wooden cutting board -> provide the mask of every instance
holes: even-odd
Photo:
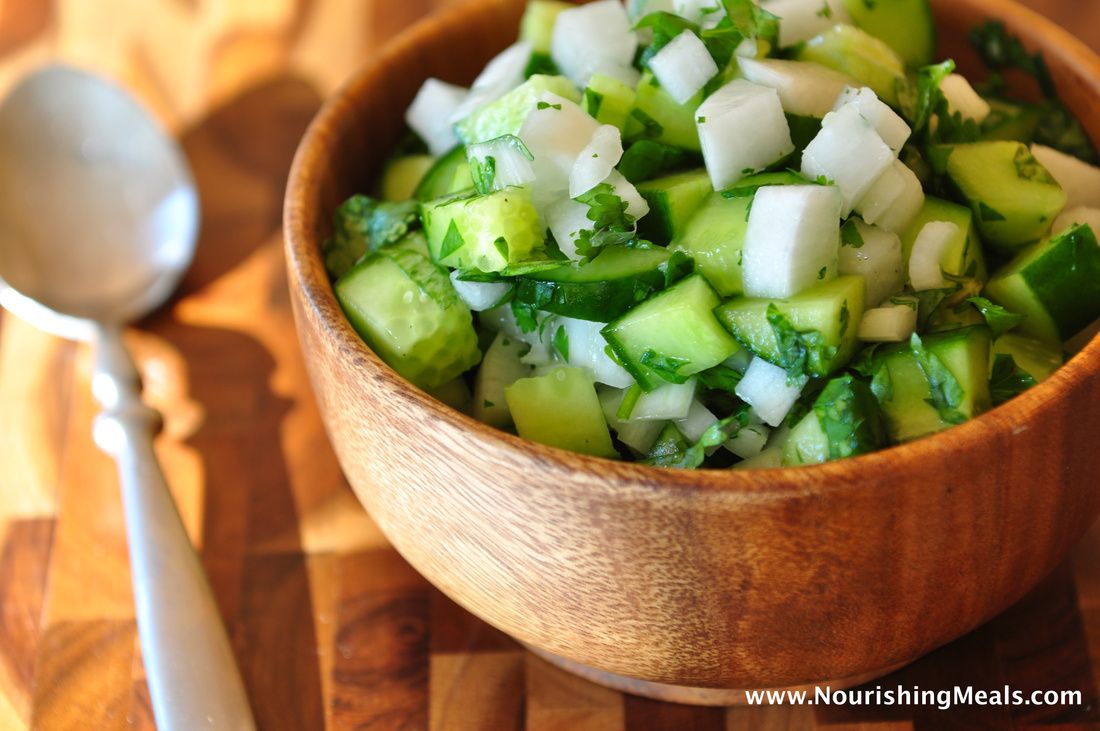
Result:
[[[131,332],[151,403],[166,414],[158,449],[191,535],[203,552],[259,721],[264,729],[586,729],[1005,728],[1038,721],[1073,727],[1100,727],[1094,667],[1100,663],[1100,529],[1032,596],[994,622],[878,684],[943,689],[955,685],[1081,690],[1083,706],[973,709],[824,708],[694,709],[622,696],[557,671],[449,602],[402,561],[354,500],[331,453],[307,382],[288,308],[279,226],[284,181],[296,142],[323,98],[394,33],[445,0],[0,0],[0,94],[29,69],[55,58],[94,68],[129,86],[183,141],[201,192],[205,223],[197,259],[175,303]],[[0,315],[0,729],[153,729],[135,628],[125,541],[113,466],[90,442],[89,350],[41,334],[9,316]],[[1030,0],[1100,47],[1100,2]]]

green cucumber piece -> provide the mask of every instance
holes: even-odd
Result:
[[[974,225],[974,215],[970,209],[932,196],[926,196],[924,204],[910,225],[901,235],[903,258],[903,271],[908,271],[908,261],[916,240],[924,226],[930,222],[941,221],[956,224],[958,232],[945,250],[941,259],[942,270],[947,274],[959,277],[965,276],[984,282],[988,276],[982,245]]]
[[[1064,364],[1064,355],[1060,347],[1053,346],[1040,340],[1015,333],[1006,333],[995,341],[993,347],[993,356],[1004,354],[1011,356],[1018,367],[1030,375],[1037,382],[1043,382]]]
[[[382,177],[381,192],[383,200],[394,202],[406,201],[414,198],[420,183],[429,170],[435,165],[436,159],[429,155],[408,155],[391,160],[386,167]]]
[[[512,427],[512,419],[505,396],[505,389],[520,379],[531,375],[532,367],[521,362],[521,357],[530,347],[526,342],[505,333],[498,333],[486,351],[476,375],[473,397],[472,415],[479,420],[494,427],[504,429]]]
[[[796,60],[813,62],[846,74],[874,91],[879,98],[892,106],[898,106],[899,91],[907,85],[905,64],[889,45],[868,33],[853,26],[839,24],[811,39],[799,48],[795,56]],[[903,33],[909,29],[900,29]]]
[[[1077,225],[1024,251],[991,278],[984,292],[989,299],[1011,311],[1026,316],[1019,328],[1020,332],[1056,345],[1068,339],[1100,317],[1100,251],[1095,234],[1088,225]]]
[[[1012,141],[996,141],[955,145],[947,158],[946,171],[952,182],[974,211],[976,223],[984,242],[1006,253],[1013,253],[1044,236],[1066,204],[1066,194],[1050,173],[1035,159],[1026,145]]]
[[[858,344],[858,326],[865,307],[865,285],[862,276],[842,276],[814,287],[786,300],[775,300],[741,297],[724,302],[715,312],[720,322],[748,349],[758,356],[774,364],[785,365],[791,354],[783,349],[775,327],[768,319],[770,306],[788,319],[796,332],[812,334],[803,341],[807,351],[806,374],[825,378],[850,360]]]
[[[518,434],[525,439],[579,453],[611,458],[619,457],[613,446],[608,427],[591,377],[580,368],[561,367],[542,377],[524,378],[516,381],[505,389],[506,400]]]
[[[887,438],[885,420],[878,402],[867,384],[847,374],[829,381],[816,399],[811,410],[792,430],[784,448],[784,463],[790,465],[818,464],[828,461],[872,452],[886,445]]]
[[[649,450],[646,461],[653,464],[661,464],[666,461],[680,458],[690,445],[682,433],[673,422],[668,422],[663,428],[659,434],[656,441]]]
[[[712,192],[707,197],[680,234],[673,239],[670,248],[683,252],[693,258],[697,269],[723,298],[743,293],[742,265],[742,255],[752,197],[726,199],[722,194]]]
[[[678,104],[660,85],[648,70],[643,75],[638,85],[635,103],[627,129],[627,135],[651,138],[659,142],[697,152],[702,151],[696,125],[695,112],[704,99],[702,91],[682,105]]]
[[[795,150],[791,157],[797,159],[806,148],[821,131],[822,120],[814,117],[789,114],[785,114]]]
[[[572,318],[598,322],[609,322],[637,305],[663,286],[665,281],[664,267],[671,254],[664,248],[639,249],[616,246],[604,249],[591,261],[585,264],[565,266],[527,275],[517,279],[514,294],[515,301],[531,306],[536,309]]]
[[[991,407],[989,376],[991,341],[990,331],[984,326],[976,326],[925,336],[922,349],[928,354],[936,380],[950,384],[941,390],[951,395],[945,402],[943,397],[937,402],[932,383],[909,343],[892,346],[876,353],[872,389],[885,414],[888,432],[892,442],[905,442],[937,432],[978,415]],[[941,366],[946,372],[936,372]]]
[[[656,295],[609,324],[602,332],[621,364],[635,379],[645,392],[651,391],[669,382],[678,383],[691,376],[721,363],[739,350],[741,346],[722,328],[712,312],[719,303],[719,297],[701,275],[692,275]]]
[[[606,75],[597,73],[591,77],[582,97],[582,106],[588,114],[602,124],[614,125],[621,131],[625,130],[630,113],[636,103],[636,92],[634,88],[620,80]]]
[[[371,349],[400,374],[422,389],[433,389],[447,383],[478,363],[481,357],[470,311],[458,298],[446,273],[424,256],[410,249],[395,247],[370,255],[335,283],[335,294],[351,324]]]
[[[420,201],[427,201],[451,195],[472,187],[473,183],[465,148],[459,145],[436,160],[423,176],[416,188],[413,197]]]
[[[1034,138],[1036,130],[1042,118],[1041,109],[1034,105],[1013,103],[995,99],[985,99],[991,108],[991,114],[982,122],[982,139],[988,141],[1017,141],[1030,144]]]
[[[499,272],[536,257],[544,242],[544,235],[529,187],[509,187],[480,196],[467,194],[422,203],[422,219],[433,261],[454,268],[487,272]]]
[[[856,26],[882,41],[895,51],[905,64],[912,68],[918,68],[935,62],[936,38],[935,25],[928,0],[842,0]]]
[[[520,25],[519,40],[530,42],[533,53],[550,54],[553,30],[557,17],[562,11],[570,8],[573,4],[559,0],[529,0]]]
[[[536,74],[504,96],[474,112],[455,125],[455,130],[462,143],[466,145],[489,141],[506,135],[518,135],[528,115],[542,93],[550,92],[574,102],[580,102],[580,95],[571,81],[563,76],[556,76]]]
[[[644,182],[637,185],[637,190],[649,204],[651,210],[639,223],[639,233],[644,237],[660,242],[669,242],[681,234],[694,214],[713,190],[708,173],[703,169],[676,174]]]

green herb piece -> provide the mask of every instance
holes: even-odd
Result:
[[[696,156],[686,150],[649,139],[640,139],[631,144],[625,151],[617,167],[620,173],[630,182],[636,183],[655,178],[667,171],[684,166],[695,160]]]
[[[576,242],[577,252],[586,257],[591,257],[600,249],[606,246],[627,244],[635,238],[636,234],[635,218],[627,212],[627,203],[616,194],[613,186],[607,183],[602,183],[574,199],[590,207],[586,216],[594,225],[592,230],[581,231]]]
[[[643,129],[640,135],[641,138],[658,138],[662,136],[664,131],[663,126],[647,113],[639,108],[635,108],[629,113],[633,118],[641,124]]]
[[[582,103],[584,109],[592,118],[597,118],[604,99],[604,95],[588,87],[584,92]]]
[[[537,110],[541,111],[548,109],[552,109],[560,111],[562,109],[562,105],[559,103],[550,103],[543,101],[539,101],[536,106]]]
[[[802,381],[808,377],[807,370],[822,374],[826,370],[827,364],[837,356],[837,346],[825,346],[823,334],[818,330],[798,331],[787,317],[773,304],[768,304],[767,319],[775,334],[779,359],[775,364],[787,371],[789,384],[793,385]]]
[[[553,337],[552,344],[554,349],[561,357],[563,361],[569,362],[569,336],[564,326],[559,326],[555,332]]]
[[[484,195],[492,191],[496,175],[496,159],[492,156],[486,156],[483,161],[476,158],[470,158],[471,177],[472,176],[475,188],[479,194]]]
[[[673,439],[663,443],[660,452],[655,447],[646,463],[651,465],[684,469],[697,469],[704,463],[708,449],[719,447],[731,439],[748,424],[749,407],[746,405],[729,417],[718,421],[709,427],[695,444],[677,451],[673,451],[674,446],[678,446]],[[687,443],[681,435],[680,444]]]
[[[865,242],[854,220],[848,220],[841,229],[841,237],[843,245],[858,249],[863,247]]]
[[[629,420],[637,403],[643,392],[638,384],[632,384],[626,391],[621,402],[616,415],[618,419],[623,421]]]
[[[510,304],[514,316],[518,326],[523,333],[527,333],[535,331],[539,325],[535,309],[529,306],[523,304],[513,299]]]
[[[720,365],[698,373],[697,377],[706,389],[724,392],[736,396],[736,388],[742,379],[742,374],[727,366]]]
[[[441,245],[439,255],[440,259],[445,259],[460,249],[465,245],[464,239],[459,231],[456,221],[452,220],[449,225]]]
[[[870,452],[886,443],[886,426],[878,401],[869,386],[849,375],[830,380],[813,404],[813,410],[829,442],[830,459],[839,459]]]
[[[656,373],[661,378],[669,383],[678,384],[685,383],[690,377],[679,372],[684,366],[689,364],[689,360],[663,354],[651,349],[647,349],[641,354],[640,363]]]
[[[693,258],[682,251],[674,250],[668,259],[659,266],[659,270],[663,272],[664,276],[664,287],[667,288],[673,284],[694,272],[695,268],[695,263]]]
[[[1000,405],[1038,384],[1035,378],[1018,367],[1013,357],[1008,354],[1000,353],[995,356],[990,382],[990,387],[994,406]]]
[[[979,215],[982,220],[987,222],[1000,221],[1006,220],[1005,216],[998,211],[992,208],[983,202],[979,202]]]
[[[950,424],[960,424],[968,419],[959,409],[964,397],[964,391],[956,378],[937,356],[926,349],[919,335],[913,333],[910,342],[910,349],[919,367],[929,384],[932,396],[926,401],[936,409],[943,421]]]
[[[1003,334],[1015,328],[1025,320],[1027,316],[1011,312],[983,297],[972,297],[965,300],[978,309],[985,319],[992,333],[994,339],[998,338]]]
[[[486,408],[492,408],[496,405],[493,401],[486,399],[484,400],[483,401],[483,407]]]
[[[334,234],[323,246],[326,267],[331,277],[338,278],[352,268],[365,254],[376,251],[382,247],[399,241],[420,225],[419,206],[415,201],[397,202],[384,202],[362,195],[354,195],[338,207],[334,215]]]
[[[533,52],[524,71],[524,79],[526,80],[535,75],[539,75],[554,76],[561,75],[560,69],[549,54],[541,52]]]

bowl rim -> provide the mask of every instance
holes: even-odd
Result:
[[[320,213],[307,204],[317,200],[328,156],[324,153],[331,137],[329,130],[340,127],[357,106],[353,101],[374,83],[377,72],[458,21],[465,9],[486,0],[464,0],[428,15],[395,37],[355,71],[336,93],[327,99],[310,124],[293,158],[284,201],[284,237],[290,287],[297,287],[324,334],[351,366],[370,374],[375,384],[390,397],[404,398],[427,416],[464,430],[472,430],[485,442],[516,457],[536,457],[544,467],[597,476],[613,471],[618,479],[680,492],[716,491],[775,498],[796,494],[821,494],[854,486],[853,474],[898,469],[902,463],[919,463],[939,457],[947,451],[966,451],[995,434],[1016,434],[1025,430],[1028,417],[1059,404],[1060,396],[1084,387],[1088,379],[1100,377],[1100,336],[1096,336],[1048,379],[1000,406],[962,424],[916,440],[863,455],[807,466],[744,470],[730,469],[675,469],[585,455],[537,443],[490,426],[443,403],[399,375],[366,345],[343,315],[325,270],[315,232]],[[1037,12],[1008,0],[982,0],[992,19],[1014,19],[1014,25],[1031,28],[1025,41],[1044,39],[1041,50],[1044,58],[1059,56],[1069,66],[1081,67],[1100,103],[1100,57],[1075,36]],[[491,0],[504,6],[514,0]]]

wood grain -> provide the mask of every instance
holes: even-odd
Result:
[[[51,58],[81,63],[122,80],[181,137],[198,178],[206,217],[199,257],[177,302],[130,333],[146,380],[146,395],[167,417],[158,448],[193,539],[200,545],[260,717],[270,729],[431,728],[471,726],[560,731],[705,728],[750,729],[896,729],[999,728],[1049,720],[1065,728],[1099,728],[1093,667],[1100,663],[1100,529],[1087,535],[1073,562],[1002,617],[881,682],[915,682],[938,689],[960,680],[981,688],[996,688],[1007,678],[1024,686],[1083,688],[1087,706],[1030,712],[865,708],[673,708],[632,700],[551,667],[448,600],[397,555],[347,487],[322,426],[292,326],[281,248],[280,211],[290,158],[307,122],[327,96],[399,29],[446,2],[376,0],[0,0],[0,94],[29,69]],[[0,729],[154,729],[136,638],[114,471],[91,445],[87,353],[0,314]],[[1100,5],[1072,0],[1030,0],[1070,29],[1100,48]]]

